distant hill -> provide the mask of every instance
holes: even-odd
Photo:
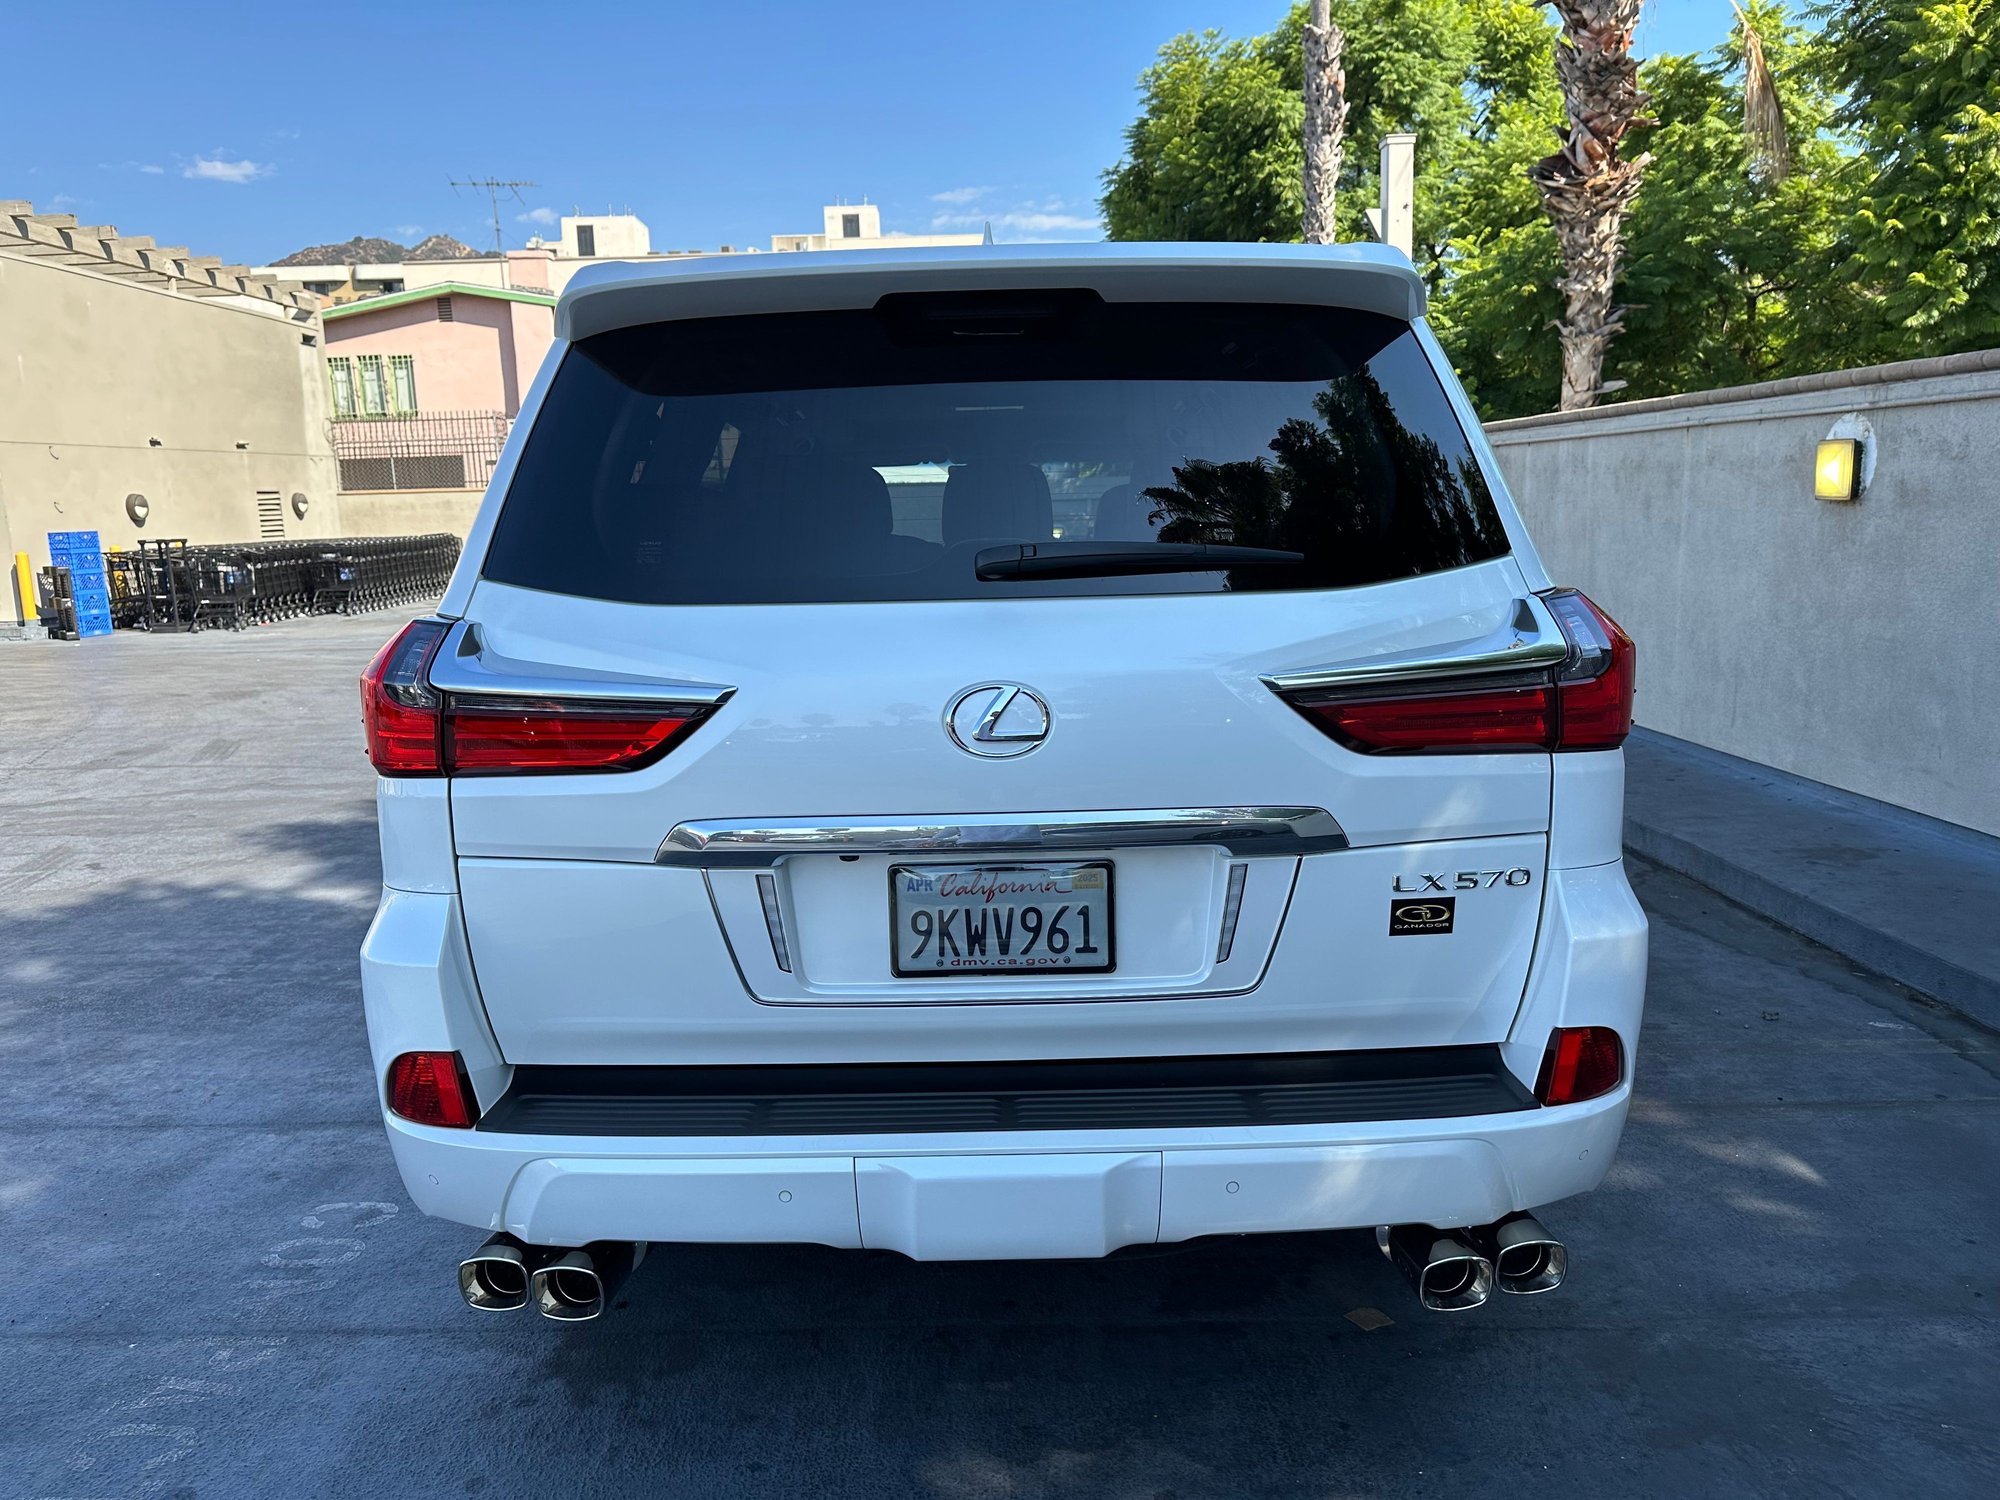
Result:
[[[405,258],[411,261],[437,261],[478,257],[482,253],[448,235],[434,234],[411,248]]]
[[[307,247],[272,263],[277,266],[330,265],[363,263],[374,264],[408,261],[440,261],[478,257],[480,252],[449,236],[440,234],[430,236],[414,247],[407,247],[385,238],[357,236],[343,243]]]

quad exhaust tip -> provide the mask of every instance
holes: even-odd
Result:
[[[1485,1304],[1494,1286],[1494,1265],[1456,1233],[1421,1224],[1389,1227],[1379,1240],[1386,1254],[1416,1292],[1425,1308],[1440,1312],[1468,1311]]]
[[[502,1233],[491,1237],[459,1265],[458,1282],[461,1295],[467,1307],[481,1311],[512,1311],[525,1307],[529,1302],[531,1277],[531,1251],[512,1236]]]
[[[1453,1231],[1422,1224],[1391,1226],[1377,1231],[1378,1245],[1415,1290],[1426,1309],[1444,1312],[1467,1311],[1482,1305],[1494,1290],[1513,1295],[1531,1295],[1556,1290],[1567,1276],[1567,1248],[1530,1213],[1516,1211],[1493,1224]]]
[[[1471,1234],[1475,1244],[1492,1262],[1499,1291],[1515,1295],[1532,1295],[1555,1290],[1563,1284],[1567,1273],[1567,1247],[1530,1214],[1520,1211]]]
[[[506,1233],[494,1234],[459,1265],[458,1286],[466,1306],[479,1311],[513,1311],[533,1305],[546,1317],[565,1322],[587,1321],[603,1315],[644,1253],[644,1244],[605,1241],[570,1250],[529,1245]]]
[[[560,1322],[590,1321],[602,1315],[644,1253],[644,1245],[607,1241],[564,1252],[533,1271],[530,1298],[543,1316]]]

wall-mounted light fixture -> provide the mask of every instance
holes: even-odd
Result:
[[[1815,463],[1815,497],[1824,501],[1847,502],[1856,499],[1859,474],[1859,441],[1851,438],[1830,438],[1818,442]]]
[[[302,492],[293,492],[290,498],[290,502],[294,515],[302,521],[308,513],[310,503],[306,494]]]
[[[134,492],[127,495],[124,506],[128,518],[135,527],[143,528],[150,513],[150,505],[146,497],[141,493]]]
[[[1816,445],[1814,494],[1819,500],[1837,503],[1852,502],[1859,499],[1873,479],[1877,457],[1875,436],[1867,419],[1856,412],[1840,417]]]

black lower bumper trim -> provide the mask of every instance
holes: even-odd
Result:
[[[518,1066],[509,1089],[479,1121],[478,1130],[506,1134],[699,1137],[1310,1125],[1473,1116],[1535,1108],[1533,1097],[1504,1066],[1497,1045],[1326,1053],[983,1063],[745,1066]]]

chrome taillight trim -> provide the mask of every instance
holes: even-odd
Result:
[[[482,639],[475,623],[461,620],[455,624],[431,662],[428,681],[433,688],[449,694],[481,697],[581,700],[605,704],[683,705],[713,708],[727,701],[735,690],[733,686],[643,677],[578,668],[558,670],[504,658]]]
[[[1474,675],[1489,675],[1552,668],[1567,660],[1572,648],[1545,602],[1530,596],[1515,599],[1504,623],[1486,635],[1451,648],[1399,653],[1264,675],[1261,681],[1283,695],[1329,688],[1368,687]]]
[[[655,856],[659,864],[717,868],[767,868],[786,856],[808,853],[885,854],[993,852],[1019,855],[1043,852],[1215,844],[1236,855],[1292,856],[1345,849],[1350,843],[1337,821],[1325,809],[1308,807],[1239,807],[1051,812],[851,821],[823,819],[703,820],[680,823],[667,834]]]

